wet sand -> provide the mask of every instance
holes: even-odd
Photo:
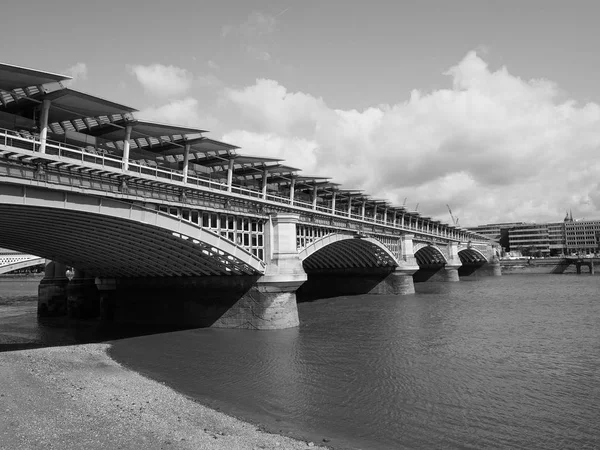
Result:
[[[109,344],[86,344],[77,346],[56,347],[0,353],[0,449],[14,450],[39,448],[50,449],[221,449],[225,450],[244,449],[292,449],[325,448],[316,445],[265,432],[255,426],[206,407],[176,392],[170,388],[123,367],[107,355]]]

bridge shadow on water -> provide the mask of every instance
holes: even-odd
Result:
[[[99,319],[73,319],[65,316],[55,317],[38,317],[36,310],[37,302],[32,300],[19,300],[12,302],[8,302],[0,300],[0,353],[5,352],[29,349],[105,342],[128,338],[189,329],[190,327],[121,324],[103,321]]]

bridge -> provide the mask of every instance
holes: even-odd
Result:
[[[571,256],[567,256],[565,259],[567,265],[573,264],[576,268],[577,275],[582,273],[582,266],[587,266],[589,274],[595,274],[595,265],[600,264],[600,258],[596,257]]]
[[[23,254],[8,250],[0,249],[0,274],[6,274],[18,270],[41,265],[45,263],[45,259],[33,255]]]
[[[65,76],[0,63],[0,246],[21,252],[35,254],[49,260],[39,294],[39,311],[43,314],[67,310],[75,314],[94,315],[139,322],[158,320],[186,325],[270,329],[298,326],[296,295],[323,296],[332,293],[413,294],[415,281],[436,280],[454,281],[478,273],[500,274],[495,243],[477,234],[372,197],[359,190],[344,188],[327,177],[305,175],[277,159],[240,154],[236,146],[204,137],[205,130],[163,124],[137,119],[132,108],[64,87]],[[70,281],[65,277],[65,264],[74,268],[76,274]]]

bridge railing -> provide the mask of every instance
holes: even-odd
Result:
[[[344,218],[414,231],[434,236],[455,239],[475,239],[481,237],[475,234],[452,230],[427,230],[419,227],[413,222],[405,223],[403,227],[388,218],[386,222],[381,218],[356,214],[338,210],[332,211],[330,207],[319,205],[313,208],[312,203],[294,199],[293,204],[290,198],[267,193],[263,199],[263,192],[235,185],[229,186],[225,183],[198,176],[188,175],[187,181],[182,171],[151,165],[142,160],[129,160],[126,172],[153,177],[159,181],[166,181],[182,183],[192,186],[225,192],[287,205],[305,210],[314,211]],[[45,154],[79,162],[83,165],[86,163],[110,170],[124,170],[124,164],[121,157],[108,153],[104,150],[90,146],[85,148],[47,139],[45,147]],[[30,134],[0,128],[0,144],[19,149],[35,152],[40,152],[41,140]]]

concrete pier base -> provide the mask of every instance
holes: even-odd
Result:
[[[458,271],[460,266],[441,265],[437,267],[427,267],[421,268],[414,274],[414,282],[456,282],[460,280]]]
[[[93,277],[89,277],[81,271],[75,269],[74,277],[70,280],[66,286],[66,297],[67,313],[70,317],[79,318],[94,318],[99,316],[100,312],[100,296]]]
[[[39,316],[56,316],[66,314],[67,306],[66,287],[69,281],[66,275],[66,269],[65,265],[52,261],[47,260],[45,267],[45,274],[38,287],[38,309],[37,311]]]
[[[213,323],[212,327],[219,328],[237,328],[261,330],[286,329],[299,326],[299,319],[295,292],[299,286],[295,284],[289,286],[273,283],[258,283],[253,287],[233,305],[217,320]]]
[[[298,289],[298,301],[310,301],[318,299],[346,295],[362,295],[366,294],[381,295],[406,295],[415,293],[412,274],[416,271],[417,267],[408,268],[373,268],[351,269],[341,269],[309,273],[307,281]]]
[[[258,276],[214,276],[208,277],[163,278],[127,278],[112,280],[97,280],[100,316],[104,319],[122,323],[164,326],[236,328],[263,330],[280,329],[298,326],[299,322],[295,291],[300,283],[278,283],[260,282]]]
[[[445,275],[445,279],[442,281],[453,282],[457,282],[461,280],[459,278],[458,267],[450,266],[445,266],[444,269]]]
[[[414,268],[398,268],[388,275],[369,292],[369,294],[390,295],[406,295],[415,293],[413,275],[418,268]]]
[[[486,263],[482,265],[464,265],[459,268],[458,272],[460,279],[478,279],[483,277],[496,276],[502,276],[502,269],[499,261],[491,263]]]

